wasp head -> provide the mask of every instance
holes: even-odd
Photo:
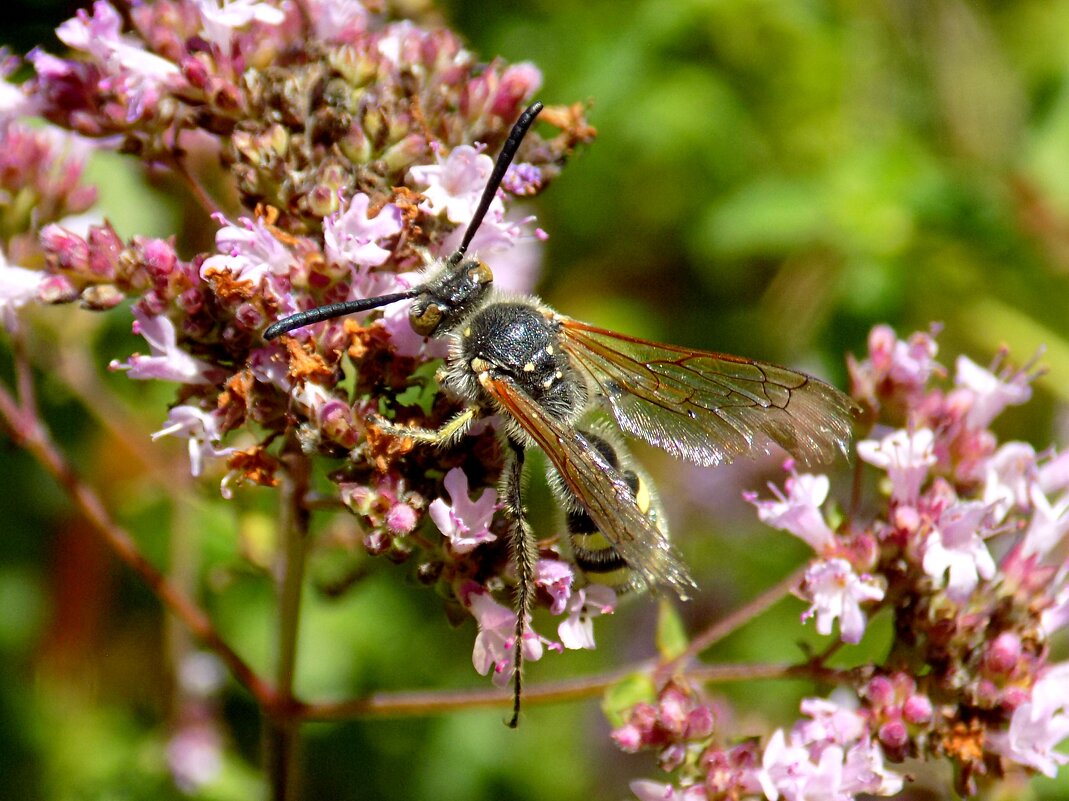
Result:
[[[410,307],[409,318],[413,330],[420,335],[433,337],[452,328],[479,304],[492,284],[493,274],[489,266],[477,259],[462,259],[455,256],[450,258],[439,273],[426,283]]]

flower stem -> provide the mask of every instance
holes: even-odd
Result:
[[[80,478],[53,443],[42,420],[32,406],[20,407],[5,388],[0,387],[0,415],[5,421],[14,442],[29,452],[54,478],[84,517],[100,535],[117,557],[139,576],[170,612],[177,616],[202,643],[217,654],[238,681],[242,683],[263,707],[272,708],[275,698],[274,690],[226,642],[203,610],[140,552],[133,538],[112,519],[99,495]]]
[[[807,565],[799,568],[749,602],[713,624],[693,638],[685,651],[677,657],[661,666],[657,671],[658,677],[666,677],[688,663],[709,647],[748,623],[764,612],[797,587],[804,577]]]
[[[303,503],[309,488],[309,462],[292,439],[284,451],[283,460],[286,467],[282,480],[279,517],[279,546],[275,571],[279,601],[276,662],[276,714],[269,716],[266,722],[264,747],[266,768],[273,801],[292,801],[297,798],[298,789],[299,731],[301,722],[296,712],[300,705],[293,695],[301,602],[307,547],[309,514]]]
[[[384,692],[338,702],[310,703],[301,705],[297,713],[302,720],[348,720],[365,717],[397,717],[428,716],[475,709],[504,708],[512,703],[512,694],[496,689],[481,688],[449,691]],[[799,679],[835,684],[857,682],[859,677],[855,671],[831,669],[817,663],[810,662],[797,665],[775,664],[742,664],[698,665],[685,670],[686,677],[705,684],[720,684],[761,680]],[[648,659],[600,674],[529,686],[524,695],[524,704],[528,706],[569,702],[598,697],[615,684],[635,674],[650,673],[658,667],[655,659]]]

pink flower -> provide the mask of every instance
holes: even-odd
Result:
[[[369,13],[360,0],[306,0],[309,15],[315,28],[316,37],[327,42],[346,43],[354,43],[367,27]]]
[[[934,360],[938,350],[937,344],[932,335],[926,332],[918,332],[911,335],[908,341],[899,340],[891,326],[879,325],[874,327],[870,333],[868,342],[871,368],[879,376],[886,376],[896,383],[902,385],[910,393],[920,391],[934,372],[941,367]]]
[[[943,510],[924,544],[923,569],[939,585],[943,583],[944,575],[949,575],[946,585],[948,597],[961,602],[972,593],[980,579],[990,579],[995,573],[995,564],[979,532],[990,514],[989,508],[981,501],[960,502]]]
[[[1052,455],[1050,459],[1040,466],[1038,470],[1038,481],[1041,488],[1046,492],[1050,492],[1069,487],[1069,450],[1058,454]]]
[[[217,779],[223,768],[223,738],[214,721],[206,720],[193,722],[180,728],[168,742],[166,748],[166,760],[176,785],[183,792],[189,794],[199,794],[200,789]]]
[[[5,68],[0,70],[0,124],[6,124],[15,119],[34,115],[37,111],[38,103],[33,98],[29,97],[21,86],[6,80],[9,71]]]
[[[496,536],[489,531],[489,526],[497,508],[497,492],[486,488],[474,502],[470,500],[467,476],[461,468],[453,468],[446,474],[443,484],[453,504],[448,504],[440,498],[430,504],[429,515],[438,528],[449,541],[450,547],[457,554],[468,553],[480,544],[496,540]]]
[[[803,621],[815,615],[817,632],[826,636],[830,634],[836,617],[840,620],[840,635],[843,642],[854,644],[860,641],[864,633],[866,618],[861,608],[862,603],[880,601],[884,596],[884,591],[873,578],[856,574],[848,561],[838,558],[814,562],[807,571],[804,582],[804,594],[812,600],[812,605],[802,616]]]
[[[134,311],[135,320],[132,327],[135,334],[139,334],[147,340],[151,351],[151,356],[133,354],[124,365],[114,360],[109,366],[111,370],[128,370],[128,377],[135,379],[154,379],[172,381],[188,384],[210,384],[215,382],[208,375],[216,370],[212,365],[197,358],[178,347],[174,323],[165,315],[147,316],[135,306]]]
[[[415,527],[418,521],[418,516],[416,511],[409,503],[397,503],[390,508],[386,515],[385,522],[388,529],[393,533],[401,535],[409,534]]]
[[[1069,762],[1069,756],[1054,750],[1069,734],[1069,663],[1060,663],[1047,671],[1033,686],[1031,699],[1014,709],[1008,731],[989,734],[991,748],[1007,758],[1054,779],[1060,766]]]
[[[447,219],[455,223],[467,223],[471,219],[493,167],[493,159],[470,145],[462,145],[453,149],[447,157],[436,165],[423,165],[410,168],[409,173],[414,181],[427,187],[421,190],[426,199],[420,206],[434,216],[445,212]],[[503,213],[503,205],[498,197],[491,204],[489,217],[495,214],[499,219]]]
[[[879,440],[864,440],[857,443],[857,453],[861,459],[887,472],[892,486],[892,498],[900,504],[915,505],[918,499],[920,488],[927,476],[929,467],[936,463],[933,432],[923,428],[915,431],[897,430]]]
[[[678,788],[672,785],[648,780],[635,780],[630,783],[630,789],[640,801],[705,801],[709,797],[703,785],[692,785],[682,788]]]
[[[503,178],[502,187],[512,195],[520,196],[533,195],[539,191],[544,181],[544,177],[541,169],[533,165],[525,163],[518,163],[511,166]]]
[[[490,112],[498,116],[505,117],[510,119],[515,116],[519,106],[527,98],[531,97],[542,86],[542,75],[538,67],[529,62],[521,62],[508,66],[501,74],[496,94],[491,105]]]
[[[358,192],[350,201],[346,209],[331,216],[324,221],[324,252],[331,261],[341,264],[350,263],[368,267],[381,265],[390,257],[391,251],[380,246],[378,242],[397,235],[403,229],[401,209],[394,204],[385,204],[375,217],[368,217],[369,196]]]
[[[473,655],[473,664],[479,675],[486,675],[493,671],[492,680],[495,685],[504,686],[508,684],[514,669],[514,657],[516,616],[513,611],[497,603],[489,594],[479,588],[466,593],[465,604],[476,620],[479,631],[476,637]],[[525,621],[525,630],[523,638],[523,656],[526,661],[537,661],[544,654],[543,641],[529,626],[529,621]]]
[[[782,730],[777,730],[769,740],[762,758],[762,767],[757,776],[767,798],[776,801],[781,795],[788,801],[847,801],[862,793],[890,796],[900,792],[903,783],[901,777],[886,770],[883,764],[883,755],[878,745],[863,739],[846,748],[841,745],[822,745],[809,743],[795,732],[788,738]]]
[[[820,507],[827,498],[830,483],[826,475],[796,474],[793,470],[793,463],[787,462],[791,473],[785,482],[786,496],[773,484],[768,485],[778,500],[770,501],[758,501],[752,493],[747,493],[743,496],[757,508],[759,518],[771,527],[789,532],[807,543],[819,554],[827,553],[835,544],[835,535],[825,521]]]
[[[1030,444],[1022,442],[1008,442],[1003,445],[987,460],[984,468],[985,482],[983,493],[984,503],[991,507],[994,519],[1000,521],[1015,508],[1027,508],[1030,503],[1031,488],[1037,480],[1037,463],[1035,451]]]
[[[615,592],[608,586],[592,584],[573,593],[567,604],[568,618],[558,625],[558,635],[564,647],[572,650],[585,649],[592,649],[596,647],[593,630],[593,618],[600,615],[611,614],[614,610],[616,599]]]
[[[208,412],[191,405],[180,405],[172,408],[168,415],[165,427],[151,435],[153,440],[166,436],[184,436],[188,438],[191,473],[194,477],[201,475],[205,457],[208,456],[216,458],[226,456],[235,451],[233,447],[221,448],[216,447],[222,436],[219,430],[222,420],[219,412]]]
[[[968,426],[973,429],[985,429],[1008,405],[1018,405],[1024,403],[1030,399],[1032,392],[1028,373],[1020,371],[1011,374],[1005,379],[981,367],[963,355],[956,360],[956,370],[955,383],[972,394],[971,404],[965,419]]]
[[[235,280],[248,281],[258,286],[264,277],[270,275],[287,275],[295,262],[294,255],[272,233],[262,221],[243,217],[235,224],[229,222],[224,216],[212,215],[221,226],[216,235],[216,246],[220,252],[207,258],[201,266],[200,275],[207,281],[215,272],[229,272]]]
[[[1053,595],[1053,605],[1041,614],[1041,627],[1046,634],[1050,636],[1069,624],[1069,587],[1061,586]]]
[[[216,45],[227,54],[234,34],[254,21],[265,25],[278,26],[285,20],[285,14],[279,9],[266,3],[249,0],[193,0],[203,20],[202,36],[206,41]]]
[[[73,49],[88,53],[96,59],[107,76],[102,82],[102,89],[109,89],[126,100],[128,121],[137,120],[158,102],[165,87],[173,81],[180,81],[181,74],[177,65],[146,50],[143,43],[121,34],[122,18],[112,5],[104,0],[96,0],[91,17],[85,10],[78,10],[77,16],[61,24],[56,31],[58,38]]]
[[[812,720],[798,722],[794,729],[806,743],[826,743],[847,746],[861,739],[865,733],[867,724],[865,718],[853,709],[831,700],[820,698],[807,698],[802,700],[800,707],[801,712]]]
[[[261,383],[273,386],[285,393],[289,394],[293,387],[293,382],[289,375],[287,360],[277,344],[273,344],[267,347],[258,348],[252,351],[249,357],[248,366],[255,379]]]
[[[550,610],[552,614],[559,615],[563,613],[572,595],[572,586],[574,579],[574,572],[569,564],[559,559],[541,559],[536,562],[534,583],[546,591],[553,598]]]
[[[28,302],[36,300],[41,284],[48,276],[44,273],[9,264],[2,250],[0,250],[0,322],[10,332],[14,332],[18,327],[17,310]]]
[[[1029,495],[1033,510],[1030,522],[1022,542],[1022,555],[1027,556],[1034,555],[1045,556],[1062,543],[1069,528],[1069,498],[1063,497],[1053,505],[1039,486],[1033,486]]]

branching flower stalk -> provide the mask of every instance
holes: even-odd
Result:
[[[409,566],[420,583],[437,592],[450,619],[475,618],[473,665],[499,688],[509,683],[517,647],[532,661],[548,652],[594,647],[594,618],[613,610],[616,598],[602,587],[585,586],[552,537],[541,543],[536,569],[538,628],[516,643],[511,597],[514,581],[495,484],[503,461],[493,421],[473,430],[459,448],[418,448],[367,423],[371,415],[436,429],[460,408],[434,381],[443,345],[412,333],[404,304],[299,329],[279,343],[261,339],[268,323],[313,306],[411,289],[429,260],[452,253],[485,185],[493,154],[541,81],[532,64],[480,63],[452,32],[402,19],[357,0],[173,0],[121,6],[100,0],[56,31],[73,55],[29,54],[34,77],[20,85],[0,81],[0,319],[14,342],[16,395],[0,387],[0,413],[13,440],[45,464],[113,549],[247,688],[270,719],[265,739],[274,798],[294,798],[296,733],[299,721],[374,714],[415,714],[509,703],[499,691],[404,693],[317,704],[294,696],[294,674],[305,559],[320,546],[312,511],[346,511],[354,550]],[[651,677],[651,696],[618,714],[613,738],[626,751],[654,750],[669,776],[632,785],[640,798],[809,799],[896,794],[905,782],[893,766],[908,758],[950,761],[963,794],[1016,769],[1053,775],[1067,758],[1054,749],[1069,733],[1069,667],[1051,660],[1050,639],[1069,623],[1069,461],[1061,454],[996,440],[989,425],[1004,407],[1028,400],[1033,372],[957,361],[953,386],[944,386],[932,334],[902,340],[878,326],[865,359],[851,363],[852,389],[873,427],[855,460],[862,503],[845,515],[829,515],[830,478],[788,466],[785,485],[747,496],[763,522],[805,540],[816,556],[802,571],[694,639],[688,649],[602,676],[529,689],[529,703],[595,696],[632,671]],[[228,500],[251,484],[278,489],[282,508],[274,575],[280,593],[275,681],[257,675],[218,633],[200,607],[148,561],[52,443],[35,408],[23,306],[72,304],[122,315],[126,300],[146,350],[111,363],[131,379],[172,382],[177,391],[154,436],[184,439],[193,477],[215,476]],[[574,149],[594,137],[580,106],[547,108],[524,144],[471,248],[493,264],[498,285],[528,293],[535,281],[541,231],[517,204],[547,187]],[[175,238],[120,237],[108,222],[85,223],[96,193],[80,181],[91,148],[111,149],[172,172],[187,185],[215,234],[215,250],[190,256]],[[697,654],[792,589],[809,605],[801,620],[831,639],[824,654],[797,665],[724,666],[699,664]],[[707,684],[798,675],[840,687],[832,699],[807,699],[793,728],[753,732],[726,731]],[[167,754],[175,782],[190,789],[210,780],[210,769],[188,755],[220,748],[216,677],[196,664],[181,684],[190,709]],[[893,618],[894,642],[880,662],[842,671],[828,665],[831,654],[860,642],[877,613]],[[5,56],[3,77],[19,65]]]

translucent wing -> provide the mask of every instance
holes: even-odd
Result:
[[[561,336],[564,349],[591,376],[623,431],[699,465],[715,465],[775,442],[803,462],[830,461],[837,451],[847,451],[856,405],[842,392],[807,374],[776,365],[728,355],[649,342],[561,317]]]
[[[572,493],[579,499],[600,531],[635,572],[652,588],[657,585],[668,586],[685,599],[696,585],[665,535],[638,509],[631,489],[621,476],[581,433],[563,426],[549,417],[520,389],[506,379],[485,377],[482,381],[483,386],[533,439],[549,458]]]

